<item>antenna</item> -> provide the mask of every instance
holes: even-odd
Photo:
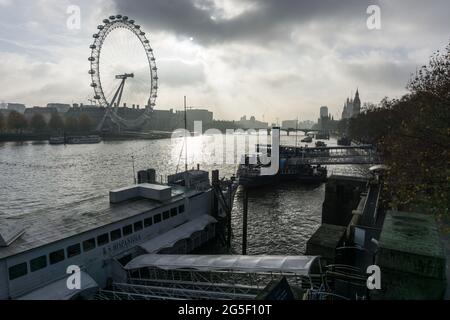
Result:
[[[298,131],[298,121],[299,123],[298,119],[298,115],[297,117],[296,124],[295,140],[295,147],[297,147],[297,143]]]
[[[185,170],[187,173],[188,169],[188,156],[187,139],[187,109],[186,100],[186,96],[184,96],[184,107],[185,115],[184,119],[185,125]]]

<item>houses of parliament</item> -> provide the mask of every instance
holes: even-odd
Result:
[[[342,113],[341,119],[348,119],[353,117],[359,114],[361,110],[361,102],[359,96],[359,92],[357,88],[357,90],[354,99],[351,99],[347,98],[347,100],[344,105],[344,107]]]

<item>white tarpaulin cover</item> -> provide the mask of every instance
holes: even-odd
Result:
[[[80,271],[80,289],[69,289],[67,285],[67,280],[69,276],[51,283],[48,285],[40,288],[20,297],[19,300],[68,300],[72,298],[79,293],[85,290],[98,287],[98,285],[95,280],[90,277],[86,272]]]
[[[269,272],[292,273],[303,275],[308,275],[311,267],[318,256],[290,256],[258,255],[253,256],[243,255],[181,255],[145,254],[135,258],[126,265],[125,269],[129,270],[147,267],[153,267],[167,270],[188,269],[193,269],[199,271],[222,271],[226,270],[230,271],[259,272]]]
[[[218,222],[216,219],[209,215],[203,215],[191,221],[185,223],[165,233],[147,241],[139,246],[147,252],[150,253],[155,253],[162,249],[172,247],[177,241],[188,238],[194,233],[202,230],[209,224]]]

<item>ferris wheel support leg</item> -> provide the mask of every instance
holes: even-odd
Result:
[[[109,113],[109,109],[108,108],[105,112],[104,117],[103,115],[102,119],[97,126],[96,130],[99,132],[102,130],[104,123]]]

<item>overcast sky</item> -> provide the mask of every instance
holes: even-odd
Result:
[[[427,62],[430,54],[446,45],[450,38],[450,1],[380,0],[303,1],[299,0],[83,0],[0,0],[0,101],[44,106],[49,102],[86,102],[93,96],[89,74],[89,47],[98,24],[109,15],[120,13],[136,20],[147,33],[155,54],[160,79],[157,109],[181,108],[184,94],[188,96],[189,105],[206,107],[215,113],[215,118],[236,119],[243,115],[252,115],[270,121],[299,118],[317,120],[320,105],[327,105],[334,116],[340,115],[344,100],[358,88],[363,102],[379,102],[384,96],[397,97],[405,93],[405,86],[411,73]],[[373,3],[381,8],[381,30],[368,30],[366,23],[368,16],[366,9]],[[81,9],[81,24],[79,29],[67,29],[68,5],[78,5]],[[141,101],[126,101],[130,104]]]

